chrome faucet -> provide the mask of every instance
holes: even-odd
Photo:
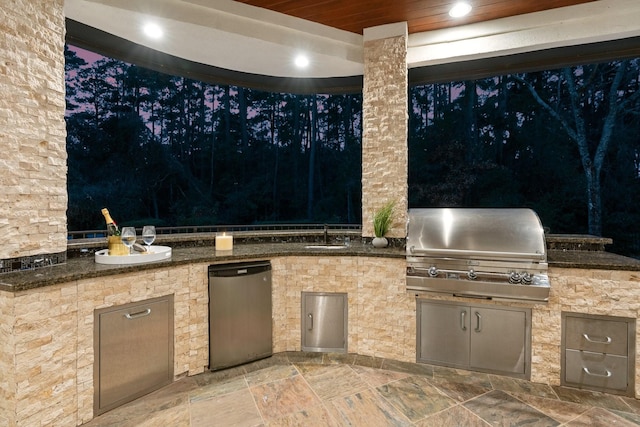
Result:
[[[324,244],[327,245],[328,245],[329,241],[328,232],[328,225],[326,224],[324,224]]]

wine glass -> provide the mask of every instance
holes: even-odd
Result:
[[[129,253],[131,253],[131,249],[134,244],[136,240],[136,232],[134,227],[123,227],[121,231],[121,239],[123,244],[129,248]]]
[[[156,233],[155,226],[151,225],[146,225],[143,227],[142,234],[142,238],[145,245],[147,245],[147,252],[150,252],[150,247],[151,245],[154,241],[156,237]]]

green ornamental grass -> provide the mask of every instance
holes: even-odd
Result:
[[[374,214],[373,223],[374,229],[374,233],[376,237],[384,237],[388,230],[391,224],[392,216],[396,201],[394,200],[388,202]]]

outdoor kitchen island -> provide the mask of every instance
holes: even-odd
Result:
[[[0,421],[5,425],[79,425],[93,419],[94,371],[94,310],[173,294],[174,310],[174,379],[205,372],[208,364],[208,313],[207,268],[210,264],[263,259],[270,259],[273,269],[273,353],[301,350],[301,292],[348,293],[348,352],[407,362],[416,362],[416,297],[406,291],[406,264],[404,248],[373,249],[370,244],[356,243],[336,250],[306,249],[304,243],[235,244],[233,251],[222,256],[209,246],[174,248],[171,261],[125,267],[96,265],[92,258],[69,258],[67,264],[24,272],[4,274],[0,278],[0,339],[3,343],[0,355],[0,372],[4,380],[0,386]],[[562,312],[615,316],[637,319],[640,312],[640,261],[600,251],[601,240],[587,237],[556,238],[551,235],[548,239],[550,294],[548,303],[523,303],[468,300],[481,305],[531,308],[531,381],[560,385]],[[635,362],[635,398],[640,396],[638,374],[640,367]],[[437,300],[468,301],[443,295],[428,297]]]

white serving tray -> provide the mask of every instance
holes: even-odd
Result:
[[[172,253],[171,247],[165,246],[150,246],[148,253],[133,252],[132,254],[126,255],[116,255],[108,256],[108,249],[105,249],[95,252],[95,262],[101,264],[115,264],[119,265],[136,264],[148,263],[167,260],[171,259]]]

